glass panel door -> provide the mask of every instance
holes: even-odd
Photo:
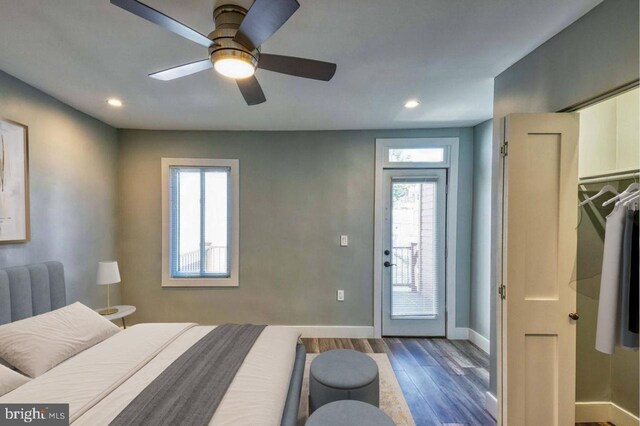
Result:
[[[445,235],[445,192],[446,170],[385,170],[386,189],[385,228],[383,291],[383,335],[445,336],[445,287],[444,283],[445,271],[444,241]]]

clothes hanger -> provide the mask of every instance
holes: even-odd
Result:
[[[636,190],[637,191],[631,191],[627,193],[621,193],[617,201],[618,202],[622,202],[637,195],[640,192]]]
[[[627,210],[628,211],[637,211],[640,205],[640,195],[635,195],[637,196],[632,197],[624,202],[623,205]]]
[[[624,197],[639,189],[640,189],[640,184],[634,182],[627,187],[627,189],[619,194],[606,201],[602,204],[603,207],[618,201],[619,200]]]
[[[620,199],[619,203],[626,207],[627,207],[632,203],[637,202],[640,196],[640,191],[638,191],[625,197]]]
[[[618,192],[616,188],[609,184],[603,186],[599,192],[593,196],[587,198],[578,204],[578,222],[575,228],[577,230],[582,221],[582,211],[581,207],[593,201],[603,195],[610,192],[618,196]],[[586,187],[582,186],[585,190],[586,192]]]
[[[623,202],[625,207],[626,207],[635,211],[639,210],[640,204],[640,191],[637,191],[633,196],[627,197]],[[634,180],[637,184],[638,182],[638,177],[634,178]]]
[[[599,192],[593,196],[586,199],[578,204],[578,207],[581,207],[593,201],[603,195],[610,192],[611,193],[615,193],[613,194],[618,195],[618,190],[617,192],[616,188],[611,185],[607,184],[607,185],[603,186]]]

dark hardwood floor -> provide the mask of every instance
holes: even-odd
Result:
[[[467,425],[496,425],[495,421],[484,409],[485,393],[489,388],[488,356],[474,345],[466,341],[451,341],[444,339],[406,338],[386,338],[382,339],[302,339],[308,353],[317,353],[335,349],[352,349],[367,353],[387,353],[417,426],[428,425],[448,426]],[[575,426],[615,426],[610,423],[580,423]]]
[[[463,425],[496,425],[495,421],[484,409],[485,393],[489,387],[488,356],[474,345],[466,341],[450,341],[445,339],[385,338],[383,339],[303,339],[308,353],[316,353],[334,349],[352,349],[369,353],[386,353],[389,358],[417,426],[430,425],[444,426]]]

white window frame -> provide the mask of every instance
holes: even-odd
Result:
[[[374,337],[378,338],[382,337],[382,287],[384,216],[379,213],[384,211],[384,202],[383,173],[385,169],[403,169],[442,168],[448,170],[447,187],[446,236],[445,302],[446,308],[446,334],[448,339],[468,339],[468,329],[463,327],[457,327],[456,320],[456,279],[457,257],[456,253],[459,158],[459,135],[450,137],[441,137],[376,139],[374,215]],[[389,162],[389,148],[433,148],[436,147],[445,147],[444,162]]]
[[[239,287],[239,159],[210,159],[188,158],[161,158],[162,214],[162,287]],[[225,167],[230,169],[229,176],[231,180],[231,216],[230,236],[231,246],[230,252],[231,260],[230,277],[172,277],[170,253],[171,237],[170,223],[171,217],[171,206],[170,171],[171,167]]]
[[[452,138],[410,138],[406,139],[376,139],[377,160],[379,157],[378,167],[387,168],[449,168],[451,164]],[[432,149],[435,148],[443,148],[443,161],[431,162],[423,162],[413,161],[409,162],[389,161],[389,154],[391,149]]]

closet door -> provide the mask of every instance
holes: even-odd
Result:
[[[502,307],[503,365],[502,414],[503,424],[512,426],[573,425],[575,416],[575,374],[576,330],[575,320],[570,318],[576,307],[575,274],[577,242],[576,227],[577,220],[578,138],[579,119],[577,114],[514,114],[506,118],[504,132],[506,144],[503,154],[503,175],[502,276],[503,292]]]

